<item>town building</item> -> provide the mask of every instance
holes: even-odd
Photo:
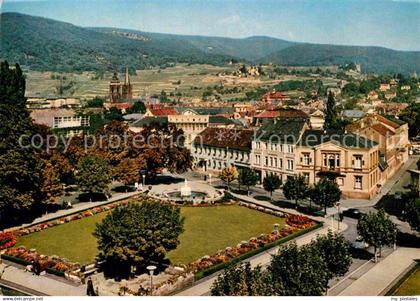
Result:
[[[313,112],[309,114],[309,123],[311,128],[314,129],[322,129],[324,126],[325,120],[325,116],[324,112],[318,109],[316,110],[312,110]]]
[[[381,173],[378,167],[379,163],[379,148],[377,143],[373,141],[352,133],[341,134],[319,130],[305,130],[296,148],[296,161],[295,174],[299,174],[303,176],[310,185],[317,183],[322,176],[329,175],[334,175],[344,198],[369,199],[373,197],[379,190],[378,184],[381,179]]]
[[[388,91],[391,87],[389,83],[381,83],[379,89],[381,91]]]
[[[228,166],[233,166],[237,169],[245,168],[249,168],[250,164],[251,143],[254,135],[254,130],[244,130],[221,128],[207,128],[197,135],[194,140],[191,149],[191,153],[194,159],[193,166],[205,172],[211,171],[215,172],[219,172],[224,168]]]
[[[163,116],[157,115],[159,116],[146,116],[142,119],[136,121],[130,124],[129,128],[134,132],[139,132],[146,126],[156,123],[161,125],[165,124],[169,124],[174,125],[179,129],[183,130],[185,139],[184,143],[185,147],[190,148],[193,141],[197,135],[207,128],[232,128],[236,126],[234,121],[221,116],[197,115],[169,115]]]
[[[29,113],[35,124],[44,125],[54,130],[58,130],[63,133],[67,135],[72,135],[81,133],[83,129],[87,129],[90,125],[90,116],[78,114],[75,110],[71,109],[43,109],[39,110],[33,110]]]
[[[272,174],[278,175],[282,182],[286,181],[288,177],[296,175],[296,146],[304,131],[309,128],[306,118],[283,118],[281,119],[275,119],[264,122],[256,134],[252,142],[251,163],[251,167],[258,173],[261,183],[267,175]]]
[[[408,159],[409,155],[409,148],[410,144],[408,136],[408,125],[405,123],[398,120],[390,120],[376,113],[374,114],[369,114],[347,126],[347,130],[374,141],[378,143],[380,168],[382,172],[382,176],[381,180],[385,180],[392,176]]]

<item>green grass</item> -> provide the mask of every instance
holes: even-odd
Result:
[[[57,255],[61,257],[66,258],[73,262],[77,262],[84,264],[92,262],[98,253],[96,240],[92,234],[95,228],[96,223],[100,222],[109,212],[102,212],[102,213],[89,217],[74,221],[61,225],[49,228],[45,230],[20,237],[17,240],[16,246],[20,246],[22,245],[28,248],[34,248],[39,252],[46,255]]]
[[[284,225],[284,219],[243,207],[236,206],[194,207],[182,207],[181,212],[185,219],[185,230],[180,237],[180,244],[177,249],[170,252],[168,256],[173,263],[188,263],[205,255],[210,255],[228,246],[233,246],[243,240],[247,240],[262,233],[267,233],[271,231],[274,223]],[[57,255],[68,259],[73,262],[85,264],[93,261],[98,252],[96,241],[92,234],[96,223],[102,220],[107,213],[103,213],[54,227],[18,238],[16,246],[23,245],[28,248],[35,248],[40,252],[47,255]]]
[[[416,296],[420,295],[420,266],[418,266],[416,270],[397,288],[397,290],[392,293],[392,295],[397,296]]]

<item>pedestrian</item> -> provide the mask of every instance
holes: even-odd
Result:
[[[41,266],[38,260],[35,260],[34,265],[34,271],[35,275],[40,275],[41,271]]]
[[[92,279],[89,276],[87,283],[87,295],[90,296],[96,296],[96,293],[94,288]]]

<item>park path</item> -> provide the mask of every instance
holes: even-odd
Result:
[[[46,274],[37,276],[29,272],[25,272],[22,268],[19,268],[13,264],[7,265],[4,262],[0,264],[0,273],[3,273],[0,278],[0,284],[3,282],[30,294],[56,296],[82,296],[86,295],[86,288],[84,285],[80,285],[58,278],[60,277]]]
[[[34,225],[52,220],[70,215],[76,213],[96,207],[112,203],[121,200],[129,198],[138,195],[142,193],[141,191],[136,191],[134,192],[122,193],[118,193],[109,198],[108,200],[104,201],[90,202],[86,202],[74,204],[72,208],[68,209],[62,209],[52,213],[48,213],[41,216],[35,219],[29,223],[21,225],[11,228],[5,230],[8,231],[16,230]]]
[[[399,279],[410,267],[416,259],[420,259],[420,250],[417,248],[410,248],[400,247],[384,259],[378,262],[378,263],[350,285],[338,294],[341,296],[374,296],[383,295],[390,289],[397,279]]]

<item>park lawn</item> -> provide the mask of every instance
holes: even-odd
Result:
[[[416,296],[420,295],[420,267],[417,267],[417,269],[400,285],[396,291],[392,293],[392,295],[397,296]]]
[[[262,233],[269,233],[273,228],[273,224],[278,223],[281,228],[284,224],[284,219],[240,206],[234,205],[232,206],[194,207],[181,207],[181,213],[185,218],[184,232],[180,235],[180,244],[177,249],[169,252],[168,256],[173,264],[182,263],[186,264],[205,255],[211,255],[228,246],[234,246],[243,240],[247,240],[252,237],[256,237]],[[43,254],[50,255],[57,255],[82,264],[92,263],[98,253],[96,239],[92,234],[96,223],[101,221],[108,212],[104,212],[97,215],[50,228],[18,238],[16,245],[35,249]]]

